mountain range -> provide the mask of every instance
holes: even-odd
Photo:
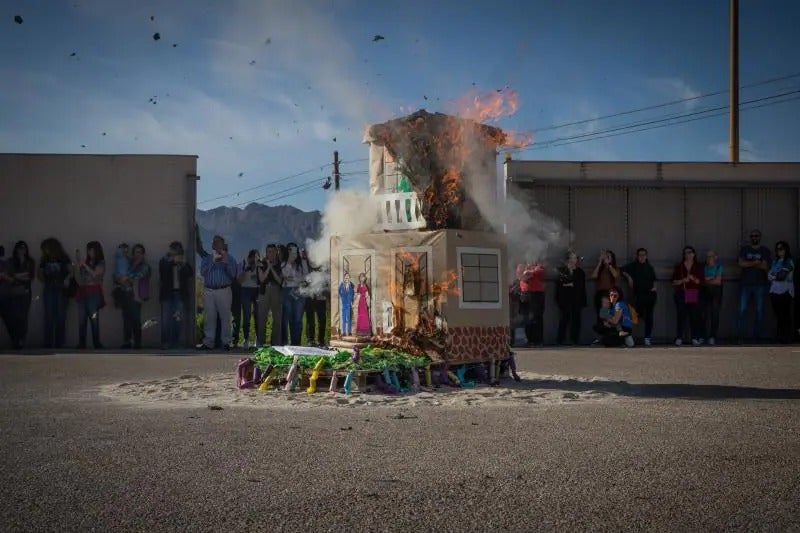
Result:
[[[319,237],[321,229],[321,213],[317,211],[306,212],[288,205],[270,206],[256,203],[252,203],[243,208],[223,206],[208,210],[197,210],[196,218],[203,245],[209,251],[213,236],[218,234],[225,238],[231,253],[239,260],[243,259],[251,249],[258,249],[263,255],[266,245],[271,243],[282,244],[294,241],[303,249],[307,239]]]

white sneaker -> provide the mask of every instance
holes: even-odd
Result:
[[[624,341],[626,346],[629,347],[634,347],[635,343],[633,338],[631,337],[633,336],[626,336]]]
[[[713,346],[714,344],[715,346],[715,339],[716,338],[712,337],[708,339],[708,344]]]
[[[652,345],[651,338],[647,337],[645,338],[644,339],[644,345],[646,346],[650,346]]]
[[[681,338],[676,338],[675,343],[676,346],[682,346],[683,342]]]
[[[691,341],[693,346],[699,346],[702,344],[702,340],[700,339],[696,339],[696,338]]]

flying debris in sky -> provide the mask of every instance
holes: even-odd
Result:
[[[333,142],[336,142],[337,140],[337,138],[335,137],[332,138]]]
[[[82,143],[81,148],[86,148],[86,146],[87,145],[83,144]]]
[[[323,185],[323,189],[327,190],[330,189],[331,185],[332,185],[331,178],[332,177],[328,176],[325,181]]]
[[[263,44],[267,45],[271,44],[271,38],[266,38],[265,43]]]
[[[106,136],[107,135],[106,132],[102,132],[102,136]]]
[[[428,97],[425,95],[423,95],[424,100],[428,100]]]
[[[244,176],[244,172],[239,172],[238,175],[238,177],[242,177]]]
[[[384,36],[377,34],[373,37],[372,41],[375,42],[382,40],[386,39],[385,38]]]
[[[151,22],[152,20],[153,22],[155,18],[152,14],[150,17]]]
[[[17,24],[22,24],[23,22],[23,18],[19,15],[15,15],[14,20]]]
[[[74,57],[76,56],[76,52],[72,52],[70,55],[70,57]]]
[[[160,33],[156,32],[153,36],[153,39],[157,41],[161,39]]]
[[[256,62],[255,60],[251,60],[249,63],[249,65],[253,66],[254,64],[255,66]]]
[[[175,48],[179,45],[177,43],[173,43],[172,46],[174,48]]]

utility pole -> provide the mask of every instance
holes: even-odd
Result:
[[[334,151],[334,159],[333,163],[334,175],[335,191],[339,191],[340,187],[340,183],[339,156],[338,151]]]
[[[739,0],[730,0],[730,115],[729,132],[730,162],[735,164],[739,162],[739,47]]]

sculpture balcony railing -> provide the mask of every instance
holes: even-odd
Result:
[[[378,202],[378,222],[377,229],[387,231],[392,231],[418,229],[426,228],[426,221],[422,215],[422,207],[416,192],[392,192],[394,193],[379,194],[374,197]]]

